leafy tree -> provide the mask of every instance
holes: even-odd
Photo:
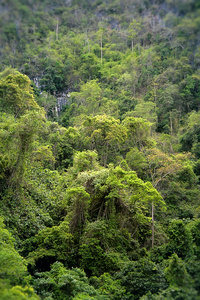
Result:
[[[157,295],[149,293],[141,298],[141,300],[162,300],[167,299],[172,300],[176,299],[177,300],[179,299],[188,300],[190,299],[193,300],[197,299],[197,292],[192,288],[185,288],[173,287],[169,287],[161,292]]]
[[[33,151],[32,156],[32,160],[42,166],[47,168],[52,169],[53,166],[55,162],[55,159],[52,152],[50,145],[45,146],[41,146],[37,145],[39,146]]]
[[[85,141],[91,150],[97,150],[102,166],[106,166],[108,162],[111,162],[113,157],[118,153],[120,148],[126,137],[126,128],[122,127],[118,120],[117,120],[112,117],[104,115],[100,115],[95,117],[88,117],[83,124],[83,132],[85,136]]]
[[[137,174],[139,178],[145,178],[146,174],[146,171],[148,167],[148,163],[143,153],[136,147],[133,147],[126,155],[126,160],[128,164],[128,166],[132,169],[130,170],[136,171]]]
[[[37,103],[42,107],[43,107],[46,113],[46,117],[48,118],[52,118],[55,117],[55,108],[57,104],[57,100],[54,96],[47,94],[49,93],[43,92],[36,98]]]
[[[91,281],[94,287],[98,290],[100,294],[104,295],[105,299],[106,299],[107,296],[110,299],[118,299],[121,298],[122,300],[125,295],[125,288],[122,287],[120,283],[120,280],[114,280],[109,273],[105,273],[99,277],[92,277],[90,281]]]
[[[75,153],[73,161],[73,171],[77,172],[75,173],[81,172],[98,169],[100,168],[99,164],[97,160],[98,159],[98,155],[96,151],[86,150],[88,151],[81,151],[83,152],[78,151]]]
[[[67,195],[66,197],[67,203],[67,204],[71,209],[71,214],[70,212],[71,218],[70,225],[70,229],[72,233],[76,232],[77,236],[81,234],[84,226],[86,224],[88,212],[88,208],[90,203],[90,196],[85,190],[83,187],[73,187],[75,188],[71,188],[66,191]]]
[[[168,263],[168,267],[165,269],[164,273],[166,278],[170,285],[168,288],[162,291],[157,295],[149,293],[141,298],[142,300],[152,299],[197,299],[197,293],[195,289],[193,287],[193,282],[191,278],[186,269],[184,262],[174,253],[169,259]]]
[[[33,92],[31,86],[31,82],[29,78],[25,75],[23,75],[18,72],[14,72],[16,73],[8,75],[5,77],[1,78],[0,85],[0,104],[1,110],[13,113],[15,117],[18,117],[26,112],[26,110],[35,109],[39,110],[39,106],[38,105],[35,101],[33,96]]]
[[[42,78],[40,81],[41,86],[43,86],[43,89],[47,92],[51,93],[51,94],[60,92],[64,90],[66,84],[65,79],[65,75],[66,71],[64,66],[59,62],[54,62],[49,59],[46,60],[48,61],[45,61],[46,68],[45,68],[43,77]]]
[[[41,128],[44,121],[44,115],[37,111],[29,111],[19,118],[15,120],[12,116],[3,114],[1,120],[0,127],[1,125],[1,140],[2,138],[1,148],[3,156],[2,157],[4,166],[7,170],[7,179],[4,183],[4,188],[9,185],[18,186],[22,186],[18,183],[22,182],[23,177],[26,167],[26,162],[32,149],[33,143],[36,135]]]
[[[150,148],[152,149],[147,149],[144,154],[145,157],[146,155],[147,169],[147,173],[149,176],[154,187],[158,187],[159,184],[162,184],[162,181],[166,179],[165,178],[170,176],[170,174],[177,173],[181,168],[181,164],[182,160],[186,157],[183,156],[183,157],[177,154],[175,157],[171,156],[171,157],[164,153],[158,149],[154,148]]]
[[[39,271],[44,271],[48,270],[51,264],[56,261],[70,262],[72,260],[70,257],[72,253],[73,241],[73,236],[69,232],[69,228],[68,223],[64,221],[58,226],[54,226],[50,228],[46,228],[40,231],[35,237],[35,251],[31,252],[28,257],[28,261],[31,266]]]
[[[176,253],[179,257],[184,259],[186,257],[191,255],[193,251],[192,246],[192,237],[190,232],[182,220],[172,220],[170,224],[169,223],[168,233],[169,241],[168,245],[168,249],[169,253]]]
[[[199,113],[197,112],[193,112],[189,114],[185,128],[183,128],[183,133],[180,137],[181,150],[184,151],[191,151],[195,154],[198,159],[199,157],[199,150],[198,152],[199,144]]]
[[[102,101],[102,95],[101,88],[97,80],[92,80],[81,86],[79,94],[78,92],[75,92],[71,94],[72,99],[74,96],[75,100],[74,101],[78,104],[79,108],[78,109],[79,113],[87,113],[87,115],[88,115],[92,114],[93,116],[97,113]]]
[[[130,236],[127,231],[122,232],[115,226],[110,226],[109,222],[98,220],[94,222],[92,222],[85,227],[84,233],[81,237],[79,255],[80,253],[81,259],[80,264],[84,269],[88,275],[98,276],[106,272],[111,272],[120,268],[124,264],[127,259],[126,252],[127,250],[131,251],[131,240]]]
[[[110,271],[108,272],[116,271],[118,268],[117,263],[109,253],[108,254],[104,252],[104,249],[100,246],[100,242],[99,240],[94,238],[90,238],[87,244],[82,244],[80,247],[79,254],[81,257],[80,265],[90,277],[91,275],[95,276],[98,276],[104,273]]]
[[[10,287],[9,286],[5,287],[5,283],[4,282],[0,282],[0,293],[1,291],[0,299],[3,300],[9,299],[12,300],[24,300],[28,299],[33,300],[38,300],[40,299],[34,292],[33,288],[27,287],[16,286]]]
[[[143,119],[142,118],[126,117],[123,121],[122,123],[123,125],[127,130],[127,135],[126,144],[128,144],[128,147],[138,147],[138,148],[140,151],[143,147],[151,144],[151,142],[149,138],[150,128],[150,123]]]
[[[155,103],[154,103],[150,101],[146,102],[140,101],[135,107],[134,111],[132,113],[133,117],[146,119],[148,121],[155,124],[157,121],[157,116],[155,111],[155,107],[156,107]]]
[[[137,37],[139,32],[141,28],[141,23],[135,20],[133,20],[132,23],[129,24],[129,31],[128,29],[129,36],[131,40],[131,43],[132,51],[133,53],[134,42],[138,41],[137,40]]]
[[[116,279],[120,279],[122,287],[126,288],[126,299],[139,299],[148,292],[156,293],[163,289],[167,288],[168,285],[164,277],[162,269],[154,263],[145,258],[135,262],[130,262],[125,265],[122,269],[115,277]]]
[[[119,223],[125,224],[129,231],[134,232],[134,236],[138,238],[142,244],[146,241],[150,234],[150,220],[148,212],[149,212],[149,206],[152,202],[156,206],[165,207],[162,198],[149,182],[144,183],[141,179],[138,178],[135,172],[131,171],[126,171],[119,167],[109,169],[104,169],[94,172],[84,172],[78,176],[78,183],[84,185],[86,190],[91,194],[91,202],[90,213],[92,217],[98,218],[102,217],[108,219],[112,222],[116,222],[117,219]],[[127,219],[130,214],[132,217]],[[122,218],[123,214],[125,218]]]
[[[0,284],[0,299],[4,300],[5,299],[13,299],[21,300],[29,298],[33,300],[39,299],[39,297],[35,294],[33,289],[28,285],[31,279],[28,274],[27,267],[27,263],[23,257],[19,255],[17,251],[14,246],[15,241],[10,232],[6,229],[4,224],[2,218],[0,218],[0,271],[1,275]]]
[[[52,145],[52,150],[55,160],[54,168],[59,169],[67,168],[72,165],[73,161],[73,155],[75,150],[81,150],[83,147],[83,142],[81,138],[80,132],[77,128],[73,127],[70,127],[67,129],[58,125],[57,123],[50,123],[49,130],[50,134],[49,135],[49,141]]]
[[[15,249],[14,246],[14,239],[6,228],[3,222],[2,218],[0,218],[1,238],[1,248],[0,253],[1,259],[0,261],[1,279],[7,279],[12,285],[15,284],[20,284],[24,282],[25,278],[27,275],[27,269],[26,265],[27,265],[26,261],[21,257]]]
[[[89,296],[95,299],[102,299],[96,290],[90,285],[88,280],[84,272],[77,268],[74,268],[71,270],[66,269],[63,264],[59,262],[55,262],[51,267],[51,271],[41,273],[37,273],[37,277],[34,281],[34,286],[39,295],[44,298],[49,297],[62,300],[66,299],[74,299],[76,296],[78,300],[81,293],[84,297]]]

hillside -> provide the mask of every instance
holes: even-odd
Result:
[[[108,1],[100,0],[62,0],[46,1],[2,0],[0,6],[0,205],[0,300],[43,299],[47,300],[120,299],[140,300],[163,299],[200,300],[199,276],[200,272],[200,202],[199,183],[200,170],[200,2],[196,0],[123,0]]]

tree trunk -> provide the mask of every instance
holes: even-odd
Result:
[[[57,18],[56,29],[56,40],[58,40],[58,32],[59,28],[58,24],[58,20]]]
[[[171,136],[173,133],[173,129],[172,118],[171,111],[170,114],[170,126]]]

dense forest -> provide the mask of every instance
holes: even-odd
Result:
[[[0,0],[0,238],[0,300],[118,300],[200,300],[200,68],[200,0]]]

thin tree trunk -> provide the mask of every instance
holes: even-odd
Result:
[[[56,29],[56,40],[58,40],[58,34],[59,28],[58,24],[58,20],[57,18]]]
[[[170,126],[171,136],[173,133],[173,129],[172,120],[172,116],[170,112]]]

